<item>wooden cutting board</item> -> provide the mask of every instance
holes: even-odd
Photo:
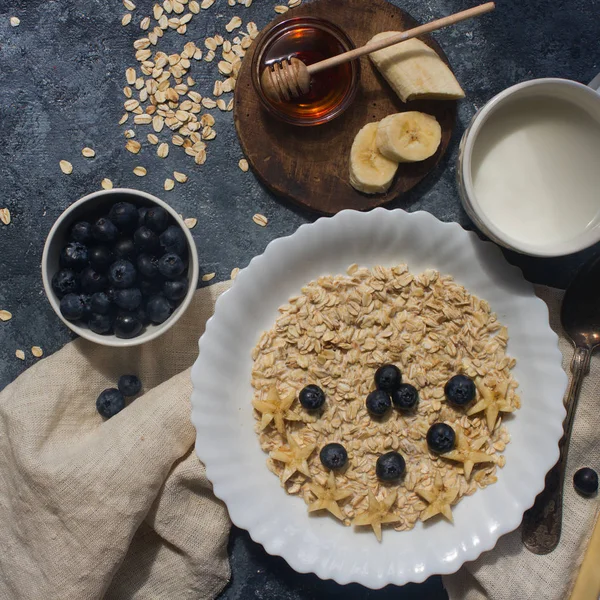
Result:
[[[313,16],[327,19],[345,31],[356,46],[362,46],[377,33],[390,30],[406,30],[419,25],[409,14],[383,0],[316,0],[300,6],[277,18],[263,30],[245,55],[236,84],[234,119],[242,149],[251,167],[261,182],[277,195],[303,207],[325,214],[334,214],[343,209],[365,210],[388,203],[414,187],[437,165],[447,149],[456,119],[456,102],[433,100],[402,103],[367,57],[361,58],[361,81],[355,100],[345,113],[327,124],[311,127],[296,127],[278,121],[263,109],[252,84],[251,67],[254,50],[264,35],[276,24],[292,16]],[[366,123],[380,120],[390,114],[409,110],[421,111],[435,116],[442,127],[442,141],[435,155],[423,162],[400,164],[392,187],[385,194],[367,195],[357,191],[349,185],[348,166],[350,149],[355,135]],[[447,58],[437,43],[429,35],[421,38],[447,62]]]

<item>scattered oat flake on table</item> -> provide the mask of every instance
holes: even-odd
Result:
[[[127,14],[123,15],[121,22],[123,26],[125,26],[129,25],[132,19],[132,15],[129,13],[125,13]]]
[[[166,143],[161,143],[158,147],[157,151],[157,155],[161,158],[165,158],[168,156],[169,152],[169,145]]]
[[[12,319],[12,313],[11,313],[8,311],[4,310],[0,310],[0,321],[6,322],[7,321],[11,319]]]
[[[134,140],[129,140],[125,146],[128,151],[134,154],[138,154],[141,149],[141,144],[138,142]]]
[[[195,218],[188,218],[184,219],[184,221],[185,224],[188,229],[191,229],[195,227],[197,223],[197,219]]]
[[[8,208],[4,208],[0,209],[0,222],[1,222],[5,225],[9,225],[11,221],[11,216],[10,212]]]
[[[242,25],[242,21],[240,17],[236,16],[234,16],[225,27],[226,31],[230,33],[235,29],[240,27]]]
[[[236,280],[235,279],[239,273],[240,269],[236,267],[231,271],[230,277],[232,280]]]
[[[128,113],[125,113],[121,118],[119,121],[119,125],[122,125],[127,121],[129,116]]]
[[[37,346],[33,346],[31,349],[31,352],[34,357],[39,358],[43,356],[43,351],[41,347]]]
[[[149,134],[148,133],[147,138],[150,144],[157,145],[159,141],[159,140],[157,136],[153,134]]]
[[[95,157],[95,152],[92,148],[88,147],[86,147],[82,149],[82,155],[85,157],[90,158]]]
[[[213,272],[213,273],[206,274],[202,276],[202,280],[203,282],[207,282],[213,279],[216,275],[217,274]]]
[[[302,1],[303,0],[288,0],[288,6],[289,8],[293,8],[300,5]]]
[[[238,163],[239,168],[244,172],[247,172],[249,169],[249,165],[247,160],[245,159],[241,159]]]
[[[207,9],[211,7],[214,3],[215,0],[202,0],[201,4],[201,8],[203,9]]]
[[[71,174],[73,172],[73,168],[72,164],[68,161],[64,160],[61,160],[59,164],[61,169],[63,173],[67,174]]]
[[[104,178],[101,183],[101,187],[106,190],[114,189],[113,188],[113,183],[110,179],[106,178]]]
[[[173,179],[167,178],[164,183],[164,189],[167,191],[173,190],[175,185],[175,181]]]
[[[123,0],[123,4],[126,9],[131,11],[134,10],[135,10],[136,6],[131,0]]]
[[[174,173],[174,177],[177,182],[182,183],[186,183],[188,180],[188,176],[183,173],[175,171]]]
[[[17,17],[11,17],[10,20],[10,24],[12,27],[16,27],[20,25],[20,19]]]
[[[133,169],[133,173],[138,176],[141,177],[145,176],[147,174],[147,170],[143,167],[142,166],[138,166]]]
[[[252,218],[254,222],[258,225],[262,227],[265,227],[268,223],[268,218],[263,215],[259,213],[257,213]]]
[[[25,360],[25,355],[22,349],[17,349],[15,353],[16,358],[17,358],[20,360]]]
[[[274,9],[276,13],[281,14],[282,14],[288,11],[290,7],[282,5],[276,5]]]

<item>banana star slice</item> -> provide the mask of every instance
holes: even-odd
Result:
[[[350,183],[356,190],[368,194],[382,193],[388,191],[397,170],[398,163],[387,158],[379,151],[376,140],[378,123],[374,122],[364,126],[356,135],[351,148],[349,169]]]
[[[381,528],[382,524],[393,523],[401,521],[401,517],[397,515],[391,514],[391,510],[396,501],[397,495],[397,491],[394,490],[386,495],[382,500],[378,500],[370,490],[368,496],[369,507],[367,511],[357,516],[352,523],[355,526],[371,526],[379,542],[381,542],[382,536],[382,532]]]
[[[294,473],[298,472],[309,478],[311,477],[307,461],[310,456],[316,447],[315,443],[303,446],[302,448],[289,432],[286,436],[287,442],[287,447],[283,446],[277,450],[271,452],[270,457],[285,464],[284,469],[281,475],[281,481],[283,485]]]
[[[344,516],[337,503],[351,496],[352,492],[348,490],[338,489],[335,480],[335,476],[332,470],[324,487],[312,482],[307,486],[317,499],[308,506],[308,512],[312,512],[320,510],[326,510],[340,520],[344,520]]]
[[[469,481],[474,465],[482,463],[497,463],[496,456],[479,451],[479,448],[486,442],[485,438],[480,438],[471,445],[468,439],[460,429],[456,433],[456,449],[440,455],[441,457],[450,460],[463,463],[464,475],[467,481]]]
[[[508,385],[508,379],[501,384],[497,384],[493,390],[486,386],[481,378],[477,378],[475,383],[481,397],[479,401],[467,412],[467,416],[471,416],[480,412],[485,412],[485,415],[488,429],[491,434],[495,427],[499,412],[513,412],[515,409],[507,399]]]
[[[418,111],[408,111],[387,116],[379,123],[376,138],[376,143],[381,154],[392,161],[401,162],[417,162],[425,160],[435,154],[441,142],[441,127],[435,117]]]
[[[253,400],[252,404],[257,411],[261,413],[260,429],[263,430],[272,422],[274,422],[275,427],[281,435],[285,435],[285,426],[284,421],[300,421],[299,416],[289,410],[295,399],[295,394],[292,390],[283,397],[280,397],[275,386],[268,391],[266,400]]]
[[[414,38],[369,54],[371,60],[403,102],[422,98],[437,99],[459,99],[465,96],[464,92],[450,69],[435,51],[420,40]],[[389,31],[375,35],[369,42],[376,42],[399,32]]]
[[[448,521],[453,522],[451,506],[458,496],[458,487],[446,487],[439,472],[435,476],[434,484],[432,489],[415,488],[415,492],[430,505],[420,514],[421,521],[425,521],[438,514],[442,514]]]

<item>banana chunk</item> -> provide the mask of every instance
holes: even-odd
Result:
[[[379,122],[374,122],[364,126],[356,135],[351,148],[350,157],[350,183],[356,190],[368,194],[382,193],[388,190],[392,182],[398,166],[398,162],[390,160],[381,154],[377,146],[376,139]]]
[[[424,113],[415,111],[410,111],[390,115],[384,118],[378,125],[376,137],[376,145],[383,156],[393,161],[400,162],[416,162],[425,160],[435,154],[441,142],[441,128],[438,122],[434,117]]]
[[[456,99],[465,97],[464,92],[452,72],[436,52],[420,40],[414,38],[369,54],[371,60],[404,103],[410,100],[425,98],[434,99]],[[369,42],[374,42],[399,32],[391,31],[375,35]]]

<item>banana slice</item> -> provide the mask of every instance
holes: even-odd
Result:
[[[369,194],[381,193],[388,190],[392,182],[398,166],[397,162],[389,160],[380,153],[377,147],[376,139],[379,122],[374,122],[364,126],[356,135],[351,148],[350,159],[350,184],[358,191]]]
[[[465,94],[452,72],[435,51],[418,39],[414,38],[369,54],[371,60],[403,102],[419,98],[442,99],[454,99],[463,98]],[[391,31],[375,35],[369,42],[374,42],[399,32]]]
[[[441,128],[438,122],[434,117],[424,113],[415,111],[411,111],[389,115],[379,123],[376,136],[376,143],[381,154],[392,161],[401,162],[415,162],[422,161],[432,156],[437,150],[441,141]]]

